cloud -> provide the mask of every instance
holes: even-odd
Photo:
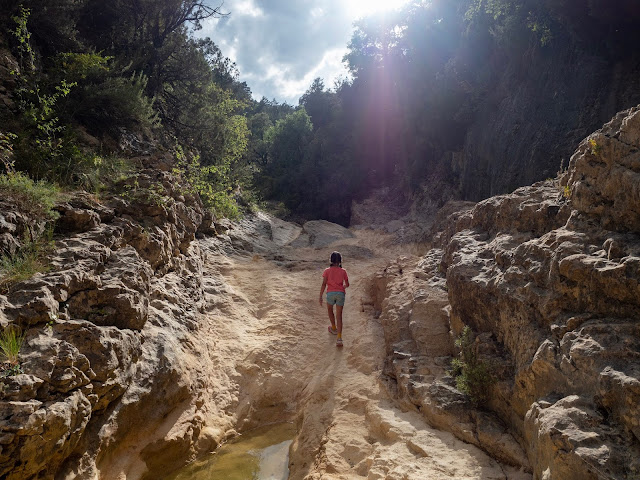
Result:
[[[264,96],[296,105],[299,98],[310,85],[315,77],[323,77],[326,85],[331,85],[336,77],[346,75],[346,71],[341,63],[342,56],[346,53],[346,47],[351,36],[353,19],[347,18],[340,0],[267,0],[225,0],[223,9],[232,13],[228,16],[220,19],[209,19],[197,34],[201,36],[209,36],[221,49],[224,54],[236,62],[242,80],[247,82],[256,98]]]

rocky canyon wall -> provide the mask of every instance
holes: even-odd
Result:
[[[453,157],[453,171],[458,175],[460,188],[463,198],[476,201],[495,195],[513,191],[515,188],[556,176],[562,162],[566,166],[575,146],[585,137],[605,123],[617,112],[640,103],[638,76],[640,72],[640,59],[636,49],[629,49],[636,41],[612,43],[610,39],[595,47],[589,47],[589,42],[566,38],[555,38],[552,46],[531,48],[516,58],[486,58],[487,63],[499,65],[488,89],[476,106],[474,119],[468,129],[461,149]],[[599,35],[608,29],[595,24],[591,35]]]
[[[579,480],[607,478],[636,479],[640,471],[640,230],[640,106],[619,113],[601,129],[580,142],[563,176],[482,201],[473,207],[459,204],[433,237],[433,248],[416,266],[402,259],[376,276],[372,293],[386,334],[388,387],[403,401],[419,410],[431,423],[487,450],[495,457],[533,473],[535,479]],[[478,410],[457,389],[446,368],[455,350],[453,341],[467,324],[475,333],[474,352],[489,365],[496,382],[485,386],[488,390],[486,407]]]
[[[211,228],[211,219],[196,196],[168,172],[169,168],[161,155],[139,159],[147,168],[123,186],[123,195],[99,200],[85,193],[73,194],[59,207],[58,234],[49,270],[15,286],[4,296],[0,296],[0,324],[18,324],[26,334],[21,353],[22,374],[3,378],[0,396],[0,477],[10,480],[65,478],[156,478],[157,471],[178,466],[195,453],[213,449],[233,424],[225,407],[238,404],[224,372],[219,371],[211,354],[213,337],[201,334],[205,326],[200,321],[205,297],[221,288],[214,276],[203,277],[204,255],[194,237],[199,229]],[[2,209],[2,230],[4,240],[22,229],[20,216],[12,214],[15,206]]]

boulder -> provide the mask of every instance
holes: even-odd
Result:
[[[308,246],[316,248],[323,248],[339,240],[348,239],[354,237],[353,233],[348,229],[340,225],[323,220],[307,221],[303,226],[299,236],[289,244],[294,247],[304,247]]]

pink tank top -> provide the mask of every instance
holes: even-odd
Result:
[[[345,282],[348,282],[348,276],[346,270],[340,267],[330,267],[325,269],[322,276],[327,279],[327,292],[341,292],[345,293]]]

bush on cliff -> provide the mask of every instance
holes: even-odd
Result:
[[[485,362],[479,359],[475,348],[473,332],[469,326],[465,326],[462,331],[461,335],[456,339],[455,344],[460,351],[458,357],[452,360],[452,365],[451,375],[455,377],[458,390],[469,396],[475,405],[484,405],[488,400],[489,388],[495,379],[491,372],[490,366]]]
[[[52,210],[60,193],[59,188],[54,184],[44,181],[34,181],[25,174],[21,172],[9,172],[4,174],[0,174],[0,197],[6,201],[10,201],[18,207],[19,211],[26,214],[32,219],[37,220],[51,221],[57,219],[58,213]]]
[[[36,224],[49,224],[57,219],[59,215],[53,208],[60,194],[57,186],[44,181],[34,181],[25,174],[20,172],[10,171],[4,174],[0,174],[0,197],[5,205],[13,211],[18,212]],[[0,292],[5,293],[11,285],[30,277],[37,272],[42,271],[46,268],[43,258],[47,252],[47,247],[50,243],[50,236],[51,228],[45,228],[45,235],[40,235],[41,229],[37,228],[26,227],[19,249],[13,253],[7,252],[0,256]]]
[[[34,234],[30,229],[26,229],[21,245],[15,253],[7,253],[0,256],[0,294],[5,294],[10,290],[12,286],[33,276],[34,274],[48,270],[48,263],[46,259],[51,250],[53,243],[52,238],[52,228],[48,228],[43,235],[39,236]]]

